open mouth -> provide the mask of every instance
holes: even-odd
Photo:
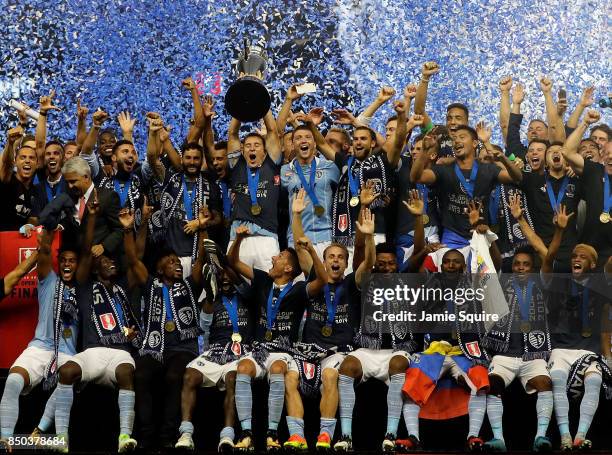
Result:
[[[336,264],[332,264],[334,265],[331,265],[331,268],[332,272],[339,272],[340,270],[340,266]]]
[[[575,272],[579,273],[583,271],[583,267],[581,263],[573,263],[572,266],[572,271]]]
[[[309,150],[309,148],[308,144],[304,144],[300,145],[300,151],[303,151],[304,152]]]
[[[553,163],[555,164],[559,164],[561,161],[561,157],[558,155],[554,155],[552,158]]]
[[[533,158],[532,157],[531,162],[532,167],[536,167],[539,166],[541,162],[540,158]]]
[[[25,171],[29,171],[33,169],[32,168],[31,165],[30,165],[27,164],[23,166],[23,170]]]
[[[182,273],[182,267],[178,266],[180,267],[176,267],[175,270],[176,273]]]
[[[255,153],[251,153],[247,156],[249,156],[249,160],[254,161],[256,160],[257,156]]]
[[[592,160],[593,156],[594,155],[590,153],[586,153],[585,155],[585,159],[590,160]]]

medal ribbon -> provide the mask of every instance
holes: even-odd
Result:
[[[589,290],[587,287],[583,287],[582,296],[582,300],[580,308],[581,316],[581,323],[583,330],[590,326],[589,315]],[[572,287],[571,291],[573,297],[577,297],[579,292],[575,282],[572,281]]]
[[[610,182],[609,175],[604,171],[604,182],[603,213],[609,213],[612,206],[612,189],[610,186]]]
[[[258,205],[257,196],[257,190],[258,188],[260,175],[259,174],[259,168],[256,169],[253,176],[250,168],[247,166],[246,170],[248,183],[249,194],[250,196],[251,206],[255,206]]]
[[[231,203],[229,195],[227,183],[224,180],[220,180],[220,184],[222,197],[223,212],[224,218],[229,219],[231,215]]]
[[[193,207],[194,193],[189,194],[187,186],[184,175],[183,175],[182,179],[183,193],[183,203],[186,216],[187,220],[189,221],[193,220]],[[195,192],[195,186],[194,189]]]
[[[281,292],[277,299],[275,303],[273,298],[274,290],[274,285],[272,285],[268,298],[267,305],[267,328],[270,332],[272,329],[272,325],[275,320],[283,298],[289,292],[293,285],[290,281]]]
[[[562,181],[559,190],[558,194],[555,196],[551,181],[546,177],[546,187],[550,203],[555,213],[557,212],[559,206],[565,195],[566,191],[569,181],[567,176],[565,176]]]
[[[529,308],[532,298],[534,282],[530,278],[526,287],[526,293],[524,299],[523,290],[520,286],[518,282],[513,281],[513,286],[519,305],[521,317],[521,321],[529,321]]]
[[[113,179],[113,183],[115,192],[119,195],[120,201],[120,207],[124,207],[132,182],[132,178],[130,177],[126,183],[124,185],[123,190],[121,190],[121,186],[119,181],[115,178]]]
[[[329,284],[324,285],[324,291],[325,301],[327,309],[327,317],[326,326],[332,327],[333,325],[338,304],[341,298],[343,286],[342,285],[338,285],[335,290],[334,296],[332,299]]]
[[[52,188],[48,181],[45,181],[45,184],[47,199],[48,202],[51,202],[55,196],[55,195],[59,195],[61,192],[61,186],[60,188],[61,182],[61,178],[54,186],[54,188],[57,187],[56,193],[54,196]]]
[[[302,169],[300,164],[296,161],[294,162],[295,168],[302,185],[312,202],[315,207],[320,205],[317,197],[314,190],[315,181],[316,173],[316,161],[313,157],[311,164],[309,179],[309,183],[307,183]]]
[[[119,320],[120,327],[127,327],[127,326],[125,322],[125,318],[122,305],[121,303],[121,299],[117,298],[115,294],[112,298],[115,305],[115,309]]]
[[[354,161],[354,156],[350,156],[348,160],[348,177],[350,194],[351,198],[359,195],[359,189],[357,180],[354,177],[351,170],[352,170],[352,165]]]
[[[454,167],[455,173],[465,191],[472,200],[474,197],[475,181],[478,170],[478,162],[474,161],[470,174],[469,180],[466,179],[462,171],[456,163]]]
[[[428,200],[429,188],[428,186],[424,184],[418,183],[416,186],[418,191],[422,194],[423,198],[424,205],[423,214],[427,216],[428,210]]]
[[[497,184],[494,191],[492,194],[490,199],[489,210],[490,224],[494,225],[498,224],[498,216],[500,200],[501,190],[501,185]]]
[[[223,304],[228,313],[231,322],[233,327],[233,333],[239,333],[238,316],[238,295],[235,293],[231,300],[224,295],[222,297]]]
[[[162,288],[163,292],[164,303],[166,312],[166,321],[168,321],[173,320],[173,316],[172,311],[170,299],[170,293],[168,287],[164,284]]]

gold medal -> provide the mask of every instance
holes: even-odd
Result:
[[[231,338],[232,342],[241,343],[242,339],[240,333],[232,333]]]
[[[251,206],[251,211],[252,215],[257,216],[261,214],[262,209],[260,205],[258,204],[256,204]]]
[[[174,321],[170,320],[169,320],[165,323],[164,327],[167,332],[172,332],[176,329],[176,325]]]
[[[273,335],[271,330],[267,330],[264,337],[266,341],[271,341],[273,339]]]
[[[62,335],[64,339],[68,339],[72,337],[72,331],[70,327],[65,327],[62,332]]]
[[[128,337],[129,333],[129,328],[125,326],[123,328],[122,326],[122,331],[125,336]]]
[[[423,214],[422,217],[422,221],[424,226],[428,224],[429,224],[430,220],[429,216],[427,214]]]
[[[602,212],[599,218],[602,223],[606,224],[610,222],[611,218],[610,214],[607,212]]]
[[[349,201],[349,205],[352,207],[356,207],[359,203],[359,197],[355,196],[352,196]]]
[[[582,329],[582,334],[581,334],[583,338],[590,338],[592,335],[592,331],[590,327],[586,327]]]
[[[321,332],[323,336],[327,337],[331,336],[333,331],[331,326],[327,325],[326,325],[322,327]]]
[[[325,212],[324,206],[316,205],[314,209],[315,214],[316,216],[321,217]]]
[[[525,333],[529,333],[531,330],[531,324],[527,321],[521,321],[520,328],[521,328],[521,332]]]

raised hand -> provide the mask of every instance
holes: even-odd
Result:
[[[411,130],[418,126],[422,126],[424,122],[424,116],[420,114],[413,114],[408,120],[407,124],[407,128]]]
[[[286,96],[288,100],[294,101],[298,99],[303,95],[297,92],[297,84],[293,84],[288,90]]]
[[[202,229],[206,229],[213,217],[211,212],[210,211],[207,206],[202,206],[204,207],[201,207],[198,214],[198,218],[199,228]]]
[[[407,99],[411,100],[415,98],[416,96],[417,90],[417,86],[414,84],[410,84],[405,87],[404,92],[404,97]]]
[[[524,87],[521,83],[517,83],[514,87],[512,91],[512,103],[515,104],[521,104],[523,101],[525,96]]]
[[[513,81],[511,76],[506,76],[501,79],[499,83],[499,87],[501,92],[508,92],[511,90]]]
[[[400,100],[396,100],[393,104],[394,109],[398,116],[405,114],[406,110],[406,107],[404,101]]]
[[[566,205],[560,204],[553,218],[553,222],[558,228],[563,230],[567,227],[569,220],[574,214],[574,212],[567,214],[566,209]]]
[[[334,117],[334,123],[348,125],[354,125],[356,122],[356,118],[352,113],[345,109],[334,109],[331,113],[332,117]]]
[[[477,200],[472,200],[468,202],[468,219],[471,226],[476,226],[481,218],[480,214],[482,206],[482,202]]]
[[[104,248],[102,244],[96,244],[98,245],[93,245],[91,249],[92,254],[95,258],[100,257],[103,253],[104,255]]]
[[[122,225],[124,229],[133,229],[135,220],[134,213],[133,209],[124,208],[119,211],[118,216],[119,220]]]
[[[486,144],[490,141],[492,134],[492,128],[486,125],[484,121],[479,121],[476,126],[476,130],[478,137],[479,140]]]
[[[308,113],[306,117],[307,118],[309,122],[313,123],[315,126],[320,124],[323,120],[324,116],[324,109],[321,107],[316,107],[311,109]]]
[[[169,140],[169,137],[170,131],[172,127],[169,125],[168,125],[165,127],[160,129],[159,132],[159,140],[163,143]]]
[[[305,236],[303,236],[298,239],[297,238],[296,245],[297,247],[305,250],[309,250],[312,246],[312,244],[309,238]]]
[[[375,217],[368,208],[364,208],[362,212],[362,222],[356,221],[356,227],[362,234],[367,235],[373,235],[375,230]]]
[[[408,201],[402,201],[404,205],[405,205],[412,215],[417,216],[422,215],[424,210],[424,203],[423,196],[420,191],[416,190],[410,190],[409,197]]]
[[[164,130],[163,125],[163,120],[160,118],[155,118],[157,119],[152,119],[148,122],[150,131],[155,132],[159,131],[161,133],[162,130]]]
[[[438,73],[440,69],[439,65],[435,62],[431,61],[423,63],[422,71],[421,73],[424,79],[429,80],[429,78],[433,75]]]
[[[542,77],[542,79],[540,81],[540,87],[543,93],[547,93],[551,91],[552,89],[552,81],[546,77]]]
[[[302,187],[296,195],[292,203],[292,212],[295,214],[301,214],[308,204],[308,200],[306,198],[306,192]]]
[[[369,206],[376,198],[380,196],[380,193],[375,192],[375,185],[372,180],[368,180],[365,186],[361,189],[359,197],[360,197],[360,202],[362,206]]]
[[[396,92],[394,88],[387,86],[383,86],[380,90],[377,96],[377,99],[381,102],[386,102],[392,98],[394,96]]]
[[[513,217],[518,220],[523,216],[523,210],[521,206],[521,198],[519,194],[511,194],[509,197],[509,201],[507,205]]]
[[[215,114],[214,108],[215,102],[212,96],[209,95],[204,98],[204,101],[202,105],[202,109],[203,115],[207,118],[212,118]]]
[[[248,236],[252,234],[251,233],[248,227],[244,225],[241,225],[237,227],[235,231],[236,235],[236,237],[243,237],[243,238]]]
[[[118,122],[122,131],[125,133],[132,133],[137,119],[131,117],[130,113],[127,111],[121,111],[118,116]]]
[[[77,108],[76,112],[77,118],[81,120],[85,120],[89,112],[89,108],[81,104],[81,100],[79,97],[77,100]]]
[[[584,89],[579,102],[581,106],[585,108],[590,107],[593,103],[594,101],[593,96],[595,88],[591,86]]]
[[[94,125],[100,127],[103,123],[109,119],[109,114],[104,111],[100,109],[99,109],[94,112],[92,116],[92,120]]]
[[[597,122],[600,120],[601,116],[599,112],[595,110],[590,110],[585,114],[584,118],[584,122],[588,124],[592,124]]]
[[[16,126],[16,127],[9,129],[7,133],[9,143],[13,144],[22,138],[24,134],[24,129],[20,126]]]
[[[181,85],[187,90],[191,91],[196,89],[197,88],[196,84],[191,77],[192,76],[190,76],[181,81]]]
[[[53,99],[55,95],[55,90],[52,89],[49,94],[50,95],[40,97],[39,101],[40,105],[39,110],[40,112],[45,114],[50,110],[60,110],[62,109],[54,105],[53,104]]]

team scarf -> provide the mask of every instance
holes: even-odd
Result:
[[[214,343],[210,345],[208,349],[203,355],[205,360],[219,365],[223,365],[240,359],[249,353],[251,349],[249,345],[242,342],[241,343],[230,341],[226,343]]]
[[[157,233],[156,238],[161,238],[160,235],[164,235],[177,209],[183,200],[183,195],[184,189],[183,182],[184,172],[179,172],[171,176],[163,191],[159,216],[159,222],[154,224],[154,227],[160,226],[162,233]],[[196,220],[202,206],[203,190],[203,178],[201,173],[199,173],[196,182],[194,190],[192,193],[192,214]],[[197,230],[193,237],[192,252],[192,261],[195,261],[197,253],[197,247],[200,233]]]
[[[333,199],[332,208],[332,221],[333,219],[332,231],[333,241],[346,246],[352,246],[354,243],[355,229],[355,221],[357,220],[360,208],[359,204],[355,207],[351,207],[349,203],[352,196],[350,191],[349,178],[349,173],[355,170],[355,178],[360,188],[363,188],[368,181],[372,180],[375,184],[375,191],[381,195],[370,206],[371,211],[383,206],[383,197],[390,191],[387,182],[389,177],[384,162],[382,152],[375,153],[366,158],[362,163],[354,159],[350,170],[347,165],[346,171],[342,173]],[[359,193],[353,196],[359,197]]]
[[[166,306],[163,293],[163,284],[158,278],[154,278],[147,292],[148,301],[145,325],[146,327],[143,346],[140,350],[140,356],[149,355],[162,363],[163,355],[165,347],[165,334],[164,325],[166,321]],[[198,322],[199,311],[196,307],[196,299],[193,291],[188,281],[182,280],[173,284],[169,289],[170,308],[172,313],[172,319],[175,323],[181,341],[196,339],[200,333]]]
[[[44,390],[50,390],[57,384],[58,376],[58,363],[57,363],[62,330],[62,321],[78,321],[79,310],[76,300],[76,289],[74,286],[66,285],[62,279],[58,275],[53,296],[53,323],[54,331],[53,336],[54,350],[54,354],[51,360],[45,368],[43,378],[44,376],[43,386]]]
[[[101,343],[106,346],[119,345],[130,342],[123,331],[123,327],[135,327],[137,332],[140,333],[139,324],[137,319],[134,315],[129,300],[125,291],[121,286],[114,284],[112,289],[113,295],[109,291],[101,282],[95,281],[92,286],[92,320]],[[138,347],[140,344],[139,334],[130,341],[134,347]],[[120,305],[120,310],[123,316],[123,322],[119,316],[117,305]]]
[[[382,348],[383,334],[389,334],[391,338],[391,345],[394,352],[399,351],[416,352],[419,346],[414,336],[412,324],[408,321],[376,321],[373,316],[367,311],[362,310],[360,326],[354,338],[354,342],[355,346],[368,349],[379,350]],[[404,308],[395,300],[385,299],[379,309],[384,314],[400,314]],[[366,291],[366,303],[365,308],[373,308],[374,289],[381,284],[373,281],[369,281],[370,285]],[[395,285],[399,280],[399,285],[405,284],[400,275],[393,275],[388,278],[392,278]]]
[[[531,218],[527,199],[520,188],[503,184],[500,187],[500,194],[499,205],[502,211],[503,220],[500,227],[500,234],[502,229],[504,233],[504,239],[507,243],[508,251],[503,251],[502,257],[509,257],[513,256],[516,249],[529,244],[523,233],[519,224],[510,213],[509,204],[509,198],[512,194],[516,194],[520,195],[521,204],[525,218],[531,228],[533,229],[533,223]]]
[[[528,305],[528,320],[530,328],[529,333],[522,333],[523,343],[523,351],[522,359],[526,361],[537,359],[548,359],[552,348],[550,334],[546,316],[546,300],[540,287],[534,281],[532,298]],[[514,287],[514,277],[508,281],[504,291],[510,304],[509,314],[501,318],[489,333],[485,335],[482,341],[484,347],[499,353],[507,352],[510,344],[510,338],[512,331],[518,327],[522,318],[520,307],[520,299]],[[522,298],[526,298],[526,290],[525,288]]]
[[[130,173],[129,178],[124,184],[124,194],[119,193],[119,187],[115,185],[117,174],[110,176],[105,176],[100,180],[99,187],[108,189],[117,193],[120,199],[120,207],[134,210],[134,226],[137,230],[142,221],[143,192],[143,183],[137,172],[134,171]],[[125,185],[129,185],[129,187],[125,189]]]
[[[578,400],[584,395],[584,382],[586,371],[593,362],[596,362],[602,373],[602,385],[604,389],[605,399],[612,400],[612,373],[603,356],[593,353],[589,353],[582,356],[572,364],[568,377],[566,388],[568,396],[573,400]]]

